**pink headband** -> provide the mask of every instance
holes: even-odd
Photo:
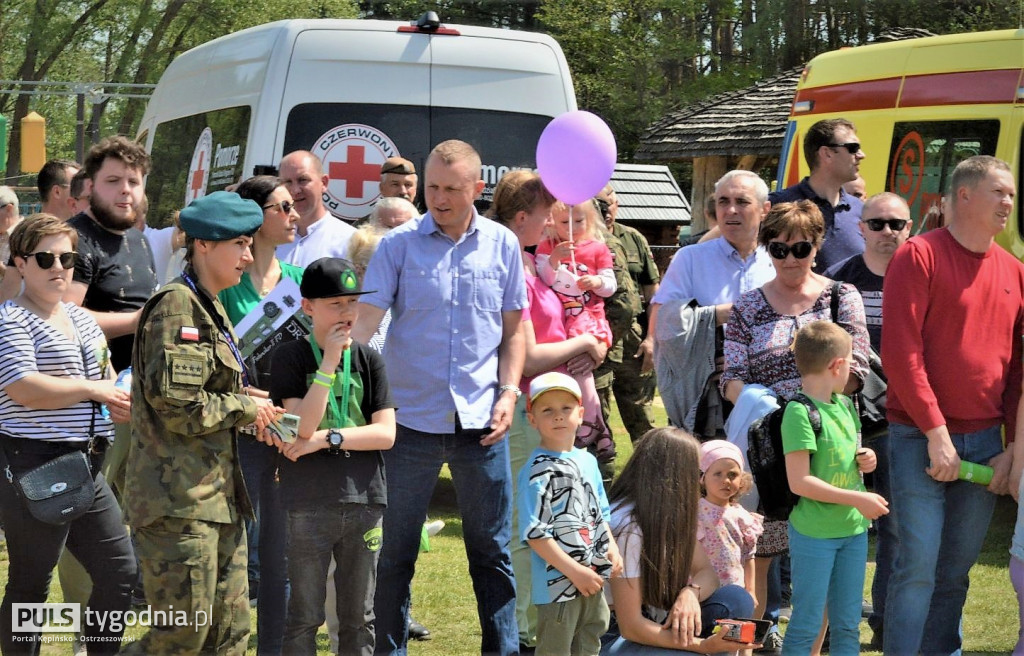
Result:
[[[741,469],[744,468],[744,458],[742,453],[738,446],[728,441],[719,439],[706,442],[700,445],[700,468],[702,472],[707,472],[712,465],[717,461],[724,458],[732,459],[738,463]]]

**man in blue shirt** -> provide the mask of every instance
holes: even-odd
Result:
[[[775,277],[775,270],[766,251],[757,245],[758,229],[769,208],[767,185],[753,171],[735,170],[725,174],[716,184],[714,193],[718,228],[723,236],[680,249],[675,255],[658,290],[651,300],[648,339],[655,341],[655,368],[663,398],[673,423],[708,438],[716,436],[725,418],[720,410],[705,414],[706,407],[721,408],[721,401],[715,385],[708,385],[708,377],[721,370],[722,347],[721,328],[728,320],[734,302],[743,293],[757,288]],[[694,414],[697,404],[704,404],[704,409]],[[670,304],[665,314],[661,314],[662,305]],[[715,364],[702,368],[697,364],[701,362]]]
[[[385,359],[398,421],[395,447],[384,454],[389,502],[384,518],[384,540],[379,564],[375,608],[378,653],[405,653],[410,586],[418,551],[422,523],[442,465],[447,461],[456,490],[482,631],[481,652],[511,655],[518,652],[518,631],[515,616],[515,590],[509,550],[511,535],[511,476],[506,435],[519,393],[518,385],[525,357],[525,343],[520,327],[522,310],[527,304],[522,258],[517,238],[509,230],[477,214],[472,202],[483,190],[480,157],[469,144],[454,139],[435,146],[425,165],[425,200],[428,212],[385,235],[367,270],[364,288],[375,291],[363,297],[353,339],[366,342],[389,307],[393,316],[386,340]]]
[[[814,272],[820,273],[837,263],[864,251],[864,240],[859,225],[863,202],[843,189],[843,185],[856,179],[859,174],[859,164],[866,156],[861,149],[853,124],[845,119],[838,118],[819,121],[811,126],[804,138],[803,146],[804,156],[810,169],[810,175],[794,186],[769,194],[770,204],[803,200],[810,200],[818,206],[824,216],[826,227],[824,241],[815,258]]]

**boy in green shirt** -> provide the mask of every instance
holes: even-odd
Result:
[[[865,490],[860,474],[873,471],[877,460],[872,450],[858,447],[859,421],[849,398],[841,394],[849,378],[853,339],[842,327],[829,321],[816,321],[802,328],[795,337],[793,350],[804,394],[812,400],[820,416],[821,429],[816,437],[803,402],[789,402],[782,421],[782,436],[790,489],[801,497],[789,518],[790,553],[792,565],[793,611],[783,648],[783,654],[810,654],[827,604],[831,626],[831,653],[835,656],[859,654],[859,626],[867,549],[867,528],[870,520],[888,513],[887,500]]]

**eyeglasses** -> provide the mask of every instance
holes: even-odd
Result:
[[[31,253],[25,256],[26,261],[30,257],[34,257],[38,266],[42,269],[47,270],[53,267],[55,261],[59,261],[63,269],[68,270],[73,268],[77,259],[77,252],[71,251],[57,255],[48,251],[38,251],[40,252]]]
[[[873,218],[863,220],[869,230],[877,232],[882,231],[887,224],[892,232],[898,232],[904,229],[909,220],[894,218]]]
[[[262,207],[263,210],[274,208],[279,206],[285,214],[289,214],[294,207],[294,203],[286,200],[282,201],[268,205]]]
[[[850,154],[855,155],[861,150],[861,144],[858,142],[848,142],[846,143],[836,144],[832,143],[827,145],[828,147],[833,148],[843,148],[847,150]]]
[[[775,259],[784,260],[790,253],[798,260],[807,258],[814,249],[812,242],[808,241],[801,241],[790,245],[780,242],[769,242],[767,249],[771,257]]]

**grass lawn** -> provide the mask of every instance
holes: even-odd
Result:
[[[431,504],[430,518],[445,520],[446,528],[431,540],[431,552],[420,554],[417,573],[413,583],[413,616],[433,632],[433,640],[410,643],[410,653],[417,656],[448,656],[478,653],[480,634],[476,617],[475,602],[463,547],[461,522],[457,514],[455,494],[449,474],[444,470]],[[1008,654],[1014,646],[1018,627],[1017,605],[1008,575],[1008,549],[1017,507],[1008,496],[1000,500],[980,560],[971,572],[971,587],[964,618],[965,654]],[[628,459],[632,449],[616,411],[611,419],[617,437],[619,467]],[[43,654],[66,654],[69,650],[65,643],[60,645],[44,645]],[[7,563],[6,547],[0,547],[0,580],[6,581]],[[252,613],[252,631],[248,653],[256,654],[256,617]],[[329,654],[326,634],[322,629],[318,639],[318,654]],[[55,578],[51,591],[51,601],[60,601],[61,594]],[[866,622],[862,622],[862,643],[866,644],[871,637]],[[655,408],[660,426],[667,423],[663,409]],[[874,568],[873,562],[868,562],[866,579],[869,585]]]

